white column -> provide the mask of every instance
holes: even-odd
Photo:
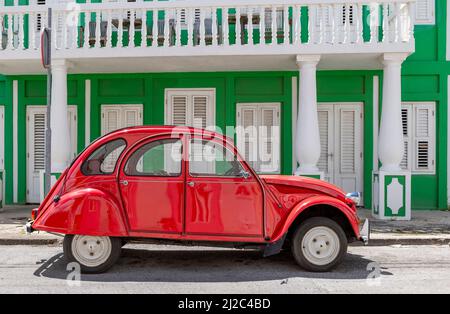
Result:
[[[383,54],[382,61],[384,67],[382,105],[381,121],[379,135],[379,145],[378,143],[379,158],[382,164],[381,171],[401,171],[400,165],[404,151],[403,136],[401,114],[401,65],[407,56],[406,54],[399,53]]]
[[[52,134],[51,147],[51,173],[62,173],[69,164],[70,154],[70,148],[69,127],[67,117],[68,112],[67,95],[67,64],[65,60],[52,60],[52,90],[51,123]]]
[[[295,152],[299,167],[294,174],[299,175],[320,175],[319,170],[317,167],[317,163],[320,157],[320,140],[318,120],[317,107],[316,75],[317,65],[320,59],[320,55],[310,55],[300,56],[297,56],[297,63],[299,67],[299,91],[298,96],[299,100],[297,124],[295,139]]]

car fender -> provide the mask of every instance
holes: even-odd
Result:
[[[33,229],[66,234],[79,234],[95,236],[127,236],[128,234],[126,226],[119,201],[109,193],[100,189],[90,188],[81,188],[69,192],[61,196],[58,201],[53,201],[37,219],[33,224]]]
[[[313,196],[306,199],[297,204],[289,214],[281,228],[281,230],[277,232],[275,237],[273,237],[271,241],[276,241],[283,237],[288,231],[291,226],[298,216],[302,214],[304,211],[313,206],[320,205],[326,205],[334,207],[341,211],[344,214],[351,226],[356,238],[359,238],[359,222],[357,216],[351,208],[346,204],[340,200],[329,196],[321,195]]]

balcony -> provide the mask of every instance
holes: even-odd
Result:
[[[302,54],[322,54],[320,67],[328,69],[341,68],[379,68],[378,56],[384,53],[410,53],[414,51],[413,21],[415,0],[355,0],[349,1],[321,0],[204,0],[133,2],[119,0],[117,2],[77,4],[73,3],[52,5],[53,58],[66,60],[77,66],[72,68],[74,73],[124,71],[128,72],[197,70],[284,70],[295,69],[295,56]],[[40,34],[48,19],[48,7],[31,0],[29,5],[6,6],[0,3],[0,73],[40,73]]]

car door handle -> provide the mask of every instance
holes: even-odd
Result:
[[[128,184],[128,181],[126,180],[121,180],[120,183],[121,184],[125,186],[129,185]]]
[[[191,181],[186,184],[190,187],[194,187],[195,185],[196,184],[192,181]]]

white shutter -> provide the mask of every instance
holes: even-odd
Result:
[[[119,107],[116,108],[112,107],[102,107],[102,135],[108,134],[109,133],[120,128],[121,124],[121,116],[120,118],[121,111]]]
[[[435,24],[435,0],[416,0],[416,11],[415,9],[416,15],[416,19],[415,23],[418,24]]]
[[[411,122],[412,124],[410,106],[402,105],[401,114],[402,122],[402,126],[404,142],[404,154],[400,165],[401,169],[408,170],[409,168],[411,155],[409,152],[410,145],[411,139]]]
[[[330,154],[332,153],[334,142],[332,136],[334,134],[333,127],[333,105],[320,105],[318,111],[319,131],[321,147],[321,154],[318,163],[318,167],[320,171],[324,172],[325,180],[330,181],[330,174],[332,171],[332,165],[330,159]]]
[[[69,136],[70,145],[71,149],[70,156],[71,162],[77,155],[77,132],[78,128],[77,127],[77,107],[75,106],[69,106],[68,109],[68,114]]]
[[[241,103],[237,105],[237,146],[239,151],[254,170],[260,173],[280,173],[280,103],[264,104]]]
[[[404,156],[401,163],[401,168],[417,174],[433,174],[435,171],[435,103],[404,103],[402,106],[402,117],[405,149]]]
[[[187,113],[188,97],[186,96],[172,96],[171,99],[170,109],[171,111],[171,120],[169,123],[170,125],[181,126],[185,126],[187,123]]]
[[[279,127],[280,125],[279,104],[275,104],[271,105],[265,105],[260,107],[260,119],[258,132],[259,134],[259,171],[263,173],[278,173],[280,170],[280,134]]]
[[[414,111],[415,120],[414,151],[416,158],[413,171],[430,171],[434,172],[434,139],[435,135],[434,116],[434,108],[428,104],[419,104],[415,106]]]
[[[37,171],[45,169],[45,136],[46,120],[46,116],[45,111],[41,113],[36,113],[31,116],[33,128],[34,129],[33,150],[32,154],[33,158],[33,162],[34,167],[33,171],[37,172]]]
[[[122,107],[123,112],[122,119],[123,119],[122,123],[122,127],[129,127],[138,126],[143,124],[142,117],[142,108],[138,106],[126,106],[126,105]]]
[[[190,126],[192,127],[214,129],[215,121],[214,113],[215,105],[215,90],[191,89],[171,89],[166,91],[166,108],[165,123],[169,125],[182,126]]]
[[[258,143],[257,142],[257,110],[256,106],[238,104],[237,109],[237,146],[238,150],[242,155],[245,160],[249,163],[252,168],[256,170],[259,169],[258,159],[257,154]]]
[[[355,149],[356,149],[355,143],[356,143],[355,137],[356,137],[355,127],[356,123],[356,111],[352,110],[342,110],[340,113],[341,117],[340,130],[340,140],[341,144],[340,155],[340,174],[349,173],[355,173],[356,153]]]
[[[131,105],[102,105],[101,107],[102,123],[101,134],[104,135],[106,134],[122,128],[129,127],[138,126],[143,124],[143,105]]]
[[[209,104],[208,96],[196,96],[194,95],[192,99],[193,107],[193,119],[192,124],[195,128],[199,128],[206,129],[207,126],[210,127],[207,123],[208,113],[208,102]]]

